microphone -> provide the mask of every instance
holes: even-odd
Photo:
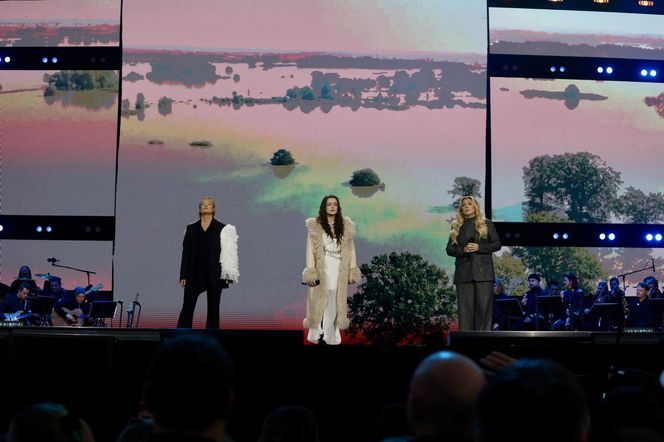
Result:
[[[55,262],[60,262],[60,260],[55,258],[56,257],[52,257],[47,259],[47,262],[49,262],[53,264],[57,263]]]
[[[652,266],[652,271],[655,272],[655,267],[654,258],[651,258]]]

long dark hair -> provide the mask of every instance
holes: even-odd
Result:
[[[572,290],[577,290],[579,287],[578,280],[575,274],[571,272],[570,272],[565,275],[565,277],[571,282],[572,288]]]
[[[322,200],[319,209],[317,220],[325,232],[331,237],[336,239],[339,244],[344,234],[344,227],[341,206],[338,197],[334,195],[326,195]],[[338,209],[334,221],[334,235],[328,223],[327,218],[326,206],[328,198],[334,198],[338,204]]]

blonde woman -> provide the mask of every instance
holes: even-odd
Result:
[[[494,226],[491,221],[485,218],[475,198],[471,196],[464,196],[460,201],[456,216],[453,222],[446,250],[447,254],[456,258],[454,280],[457,291],[459,330],[491,330],[492,310],[492,291],[495,278],[492,257],[492,253],[501,249],[500,239]]]
[[[354,243],[355,225],[350,218],[342,216],[341,209],[338,198],[333,195],[328,195],[321,200],[318,217],[306,219],[306,224],[308,231],[306,250],[306,267],[302,274],[303,283],[309,286],[305,318],[303,322],[304,327],[309,329],[307,338],[310,342],[336,345],[341,343],[340,330],[348,327],[347,308],[348,285],[359,281],[361,274],[356,262],[356,256]]]

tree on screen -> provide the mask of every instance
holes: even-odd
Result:
[[[461,197],[468,196],[481,197],[481,182],[476,179],[464,176],[460,176],[455,178],[453,186],[451,190],[447,191],[447,193],[452,195],[453,201],[453,207],[457,208]]]
[[[526,202],[529,213],[538,212],[557,214],[564,213],[569,220],[574,222],[593,223],[609,222],[615,207],[619,187],[622,182],[619,173],[609,166],[597,155],[587,152],[579,152],[550,155],[539,156],[530,160],[528,166],[523,168]]]
[[[361,334],[374,343],[414,343],[442,341],[449,325],[456,313],[456,294],[449,284],[449,278],[443,269],[426,261],[419,255],[408,253],[393,253],[374,256],[369,264],[363,264],[360,269],[365,281],[359,286],[357,291],[349,300],[350,326],[348,330],[349,335]]]
[[[600,260],[586,248],[574,247],[512,247],[512,254],[521,259],[528,270],[539,274],[547,281],[553,280],[562,281],[565,274],[572,271],[578,278],[579,284],[586,292],[593,291],[596,280],[608,277],[602,266]]]
[[[271,164],[276,166],[287,165],[291,165],[295,163],[295,160],[291,152],[283,148],[276,151],[273,155],[270,161]]]
[[[353,172],[351,179],[349,183],[352,186],[373,186],[380,185],[381,181],[378,175],[372,169],[368,168],[366,169],[358,170]]]
[[[521,296],[528,290],[527,283],[527,273],[523,261],[508,251],[504,251],[500,256],[493,256],[495,275],[502,279],[504,291],[509,295]]]
[[[623,217],[626,223],[649,224],[664,222],[664,194],[659,192],[646,194],[642,191],[631,186],[629,186],[622,195],[618,198],[615,209],[618,214]]]

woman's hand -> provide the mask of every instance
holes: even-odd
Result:
[[[179,284],[181,288],[185,288],[186,284],[186,279],[181,279],[179,282]]]
[[[464,247],[464,252],[467,253],[473,253],[478,251],[479,249],[479,245],[476,243],[467,243]]]

